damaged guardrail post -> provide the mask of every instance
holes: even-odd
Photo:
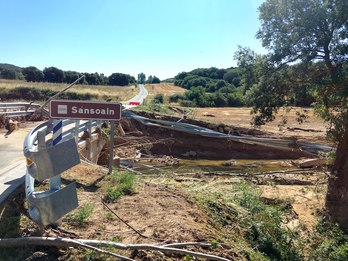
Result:
[[[60,174],[64,171],[80,163],[80,160],[75,139],[71,138],[65,141],[59,143],[54,146],[52,140],[46,141],[45,137],[51,130],[51,123],[47,121],[46,126],[36,132],[33,130],[28,135],[24,144],[24,154],[27,159],[27,169],[25,181],[26,185],[25,189],[29,207],[29,216],[38,224],[44,226],[53,224],[78,206],[76,187],[74,182],[60,189]],[[35,180],[42,181],[46,179],[50,179],[50,190],[46,191],[35,191],[34,186]],[[37,146],[33,145],[37,139]],[[32,137],[36,133],[38,137]],[[57,182],[59,179],[59,185]]]

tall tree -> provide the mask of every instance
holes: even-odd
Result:
[[[152,83],[157,84],[155,83],[160,83],[160,79],[158,77],[154,76],[153,75]]]
[[[312,88],[317,97],[316,109],[323,118],[330,123],[331,129],[329,133],[338,143],[335,160],[328,186],[326,201],[326,207],[330,216],[344,228],[348,228],[348,93],[348,1],[344,0],[267,0],[259,7],[261,27],[256,35],[270,52],[269,56],[256,56],[244,51],[237,54],[240,64],[250,76],[248,84],[243,83],[251,88],[247,91],[258,100],[253,111],[259,113],[257,118],[260,124],[273,119],[272,115],[285,101],[285,97],[289,92],[289,82],[293,81],[295,85],[303,85],[308,88]],[[295,64],[299,67],[295,72],[290,70],[288,64]]]
[[[59,83],[63,82],[64,80],[64,72],[61,70],[55,67],[47,67],[49,68],[44,68],[43,72],[44,74],[44,80],[48,82]]]
[[[144,73],[140,73],[139,75],[138,73],[138,80],[139,84],[144,84],[146,80],[146,77]]]
[[[33,66],[29,66],[29,67],[24,68],[23,67],[22,72],[24,76],[26,81],[31,82],[42,82],[44,79],[44,75],[42,71],[37,68]]]
[[[112,85],[125,86],[129,85],[129,78],[130,76],[125,74],[119,73],[112,73],[108,78],[109,85]]]

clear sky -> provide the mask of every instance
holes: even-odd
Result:
[[[173,77],[179,72],[214,66],[222,69],[237,65],[233,57],[238,45],[249,47],[258,52],[265,52],[255,34],[260,26],[257,9],[263,0],[93,0],[0,0],[0,63],[9,63],[24,67],[33,65],[42,70],[46,67],[54,66],[64,70],[72,70],[82,72],[97,72],[109,75],[114,72],[128,73],[136,77],[138,73],[143,72],[147,75],[155,75],[162,79]]]

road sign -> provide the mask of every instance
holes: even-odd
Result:
[[[121,119],[121,103],[102,102],[98,102],[67,100],[50,100],[50,117],[60,119],[85,119],[106,120],[117,121]]]

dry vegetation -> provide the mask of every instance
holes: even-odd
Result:
[[[150,97],[155,95],[158,94],[163,94],[165,98],[165,101],[168,101],[169,96],[173,95],[174,94],[182,94],[187,90],[185,89],[177,86],[173,86],[175,85],[171,83],[161,83],[159,84],[146,84],[145,86],[149,93]]]
[[[117,86],[85,85],[75,85],[68,91],[75,92],[79,94],[84,94],[88,93],[92,95],[97,95],[99,99],[104,100],[107,98],[111,98],[115,100],[125,101],[136,95],[137,90],[134,86],[126,87]],[[17,87],[27,87],[31,88],[31,87],[39,89],[49,89],[55,91],[59,91],[65,88],[69,84],[61,83],[56,83],[30,82],[15,80],[8,80],[0,79],[0,88],[9,89],[13,89]]]

